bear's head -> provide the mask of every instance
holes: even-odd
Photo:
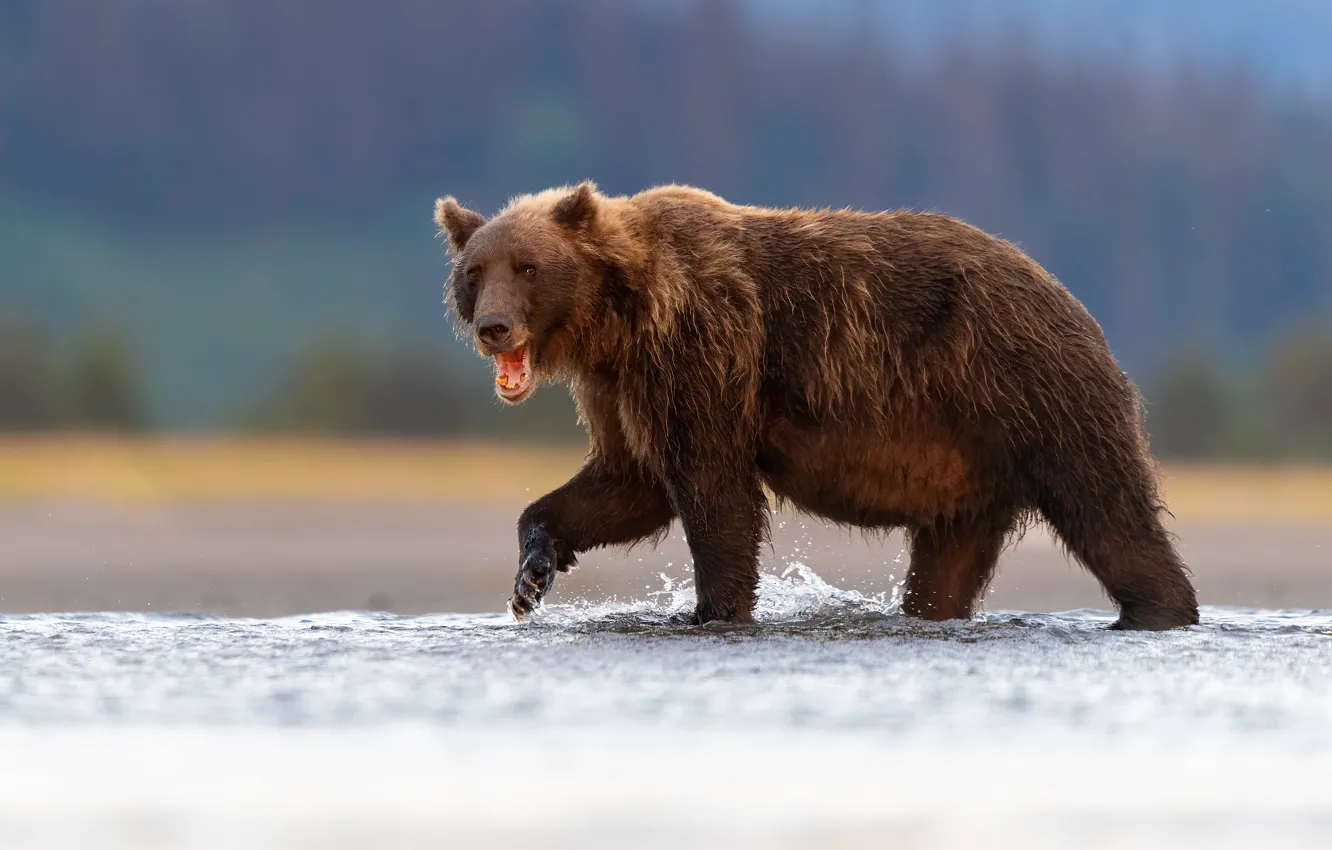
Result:
[[[541,379],[568,377],[575,354],[580,323],[589,313],[587,302],[597,288],[594,257],[589,256],[602,198],[593,183],[586,182],[572,188],[557,189],[518,198],[489,221],[447,196],[436,201],[435,220],[447,241],[454,265],[445,292],[460,335],[472,335],[478,352],[494,360],[498,396],[508,404],[525,402]]]

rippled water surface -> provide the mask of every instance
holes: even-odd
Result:
[[[970,623],[927,624],[896,616],[893,602],[833,589],[801,567],[763,581],[758,625],[744,628],[670,626],[668,616],[693,604],[689,589],[669,589],[644,602],[550,608],[523,625],[499,616],[398,617],[352,612],[260,621],[129,614],[0,616],[0,847],[406,847],[459,845],[573,847],[674,846],[852,847],[1091,846],[1322,847],[1332,825],[1332,612],[1205,609],[1203,626],[1163,635],[1109,632],[1110,612],[993,613]]]

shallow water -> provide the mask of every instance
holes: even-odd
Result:
[[[764,577],[757,626],[686,628],[669,625],[668,615],[693,606],[689,587],[668,587],[645,601],[552,607],[520,625],[501,615],[406,617],[349,612],[270,620],[127,614],[0,616],[0,847],[408,847],[467,841],[473,845],[813,847],[1090,846],[1322,847],[1332,823],[1332,612],[1206,608],[1199,627],[1165,634],[1110,633],[1108,610],[1041,615],[994,612],[971,622],[928,624],[897,616],[895,601],[834,589],[798,564],[783,577]]]

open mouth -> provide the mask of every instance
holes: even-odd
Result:
[[[525,395],[533,385],[533,371],[531,367],[530,345],[525,343],[511,351],[494,355],[497,372],[496,381],[498,395],[507,400],[515,400]]]

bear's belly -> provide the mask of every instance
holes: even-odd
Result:
[[[962,447],[928,433],[883,434],[843,424],[804,429],[783,420],[768,427],[757,462],[770,489],[802,510],[840,522],[863,526],[912,526],[978,509],[985,498],[976,467]]]

